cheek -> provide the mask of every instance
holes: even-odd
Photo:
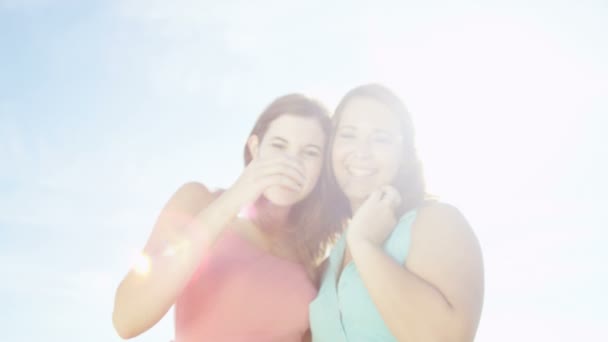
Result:
[[[317,160],[312,160],[304,162],[304,164],[306,175],[308,182],[307,182],[309,187],[310,187],[314,186],[317,182],[319,178],[321,171],[322,165],[322,161],[320,158]]]
[[[255,157],[266,158],[270,156],[272,156],[272,149],[268,148],[267,149],[265,145],[260,145],[258,149],[258,152],[257,156],[253,156]]]
[[[342,184],[345,174],[344,176],[345,171],[343,165],[341,161],[341,156],[337,153],[332,153],[331,160],[330,159],[331,165],[331,170],[333,175],[338,183],[338,184]]]
[[[384,183],[392,183],[398,175],[399,171],[401,165],[399,155],[391,154],[383,158],[383,170],[382,174]]]
[[[337,144],[335,144],[331,152],[331,161],[333,170],[335,171],[339,170],[343,160],[346,154],[346,150],[345,147]]]

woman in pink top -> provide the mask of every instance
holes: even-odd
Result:
[[[326,145],[331,126],[327,111],[318,103],[302,95],[292,94],[277,99],[260,115],[245,145],[246,167],[236,182],[226,191],[213,193],[200,183],[187,183],[177,190],[164,207],[144,248],[138,266],[131,269],[117,289],[113,314],[113,324],[119,335],[125,339],[137,336],[155,325],[175,303],[175,342],[232,341],[300,341],[308,336],[308,306],[316,294],[314,275],[318,260],[323,256],[326,246],[340,227],[339,218],[333,215],[327,202],[328,185],[322,175]]]

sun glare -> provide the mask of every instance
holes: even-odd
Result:
[[[132,268],[135,273],[141,275],[146,275],[149,273],[151,265],[149,255],[148,257],[145,253],[141,252],[134,259],[133,265]]]

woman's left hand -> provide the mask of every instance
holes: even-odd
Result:
[[[364,240],[375,245],[382,245],[394,228],[397,222],[395,211],[401,202],[401,198],[397,190],[390,186],[385,186],[371,194],[354,215],[349,225],[347,232],[347,241],[351,242]]]

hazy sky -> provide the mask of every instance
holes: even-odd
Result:
[[[413,3],[398,1],[272,1],[116,0],[96,1],[38,0],[0,0],[0,275],[0,322],[1,340],[13,342],[48,341],[120,341],[110,325],[114,291],[135,252],[142,246],[161,207],[176,188],[186,181],[197,180],[211,187],[228,187],[242,169],[242,146],[258,113],[277,96],[296,91],[320,98],[332,109],[345,91],[363,82],[380,81],[400,93],[414,115],[418,142],[430,190],[461,209],[470,221],[483,247],[486,275],[486,299],[477,341],[608,341],[607,250],[608,230],[608,159],[608,4],[603,1],[512,1],[482,5],[470,0],[455,5],[436,0]],[[167,342],[173,337],[171,313],[161,323],[134,341]]]

